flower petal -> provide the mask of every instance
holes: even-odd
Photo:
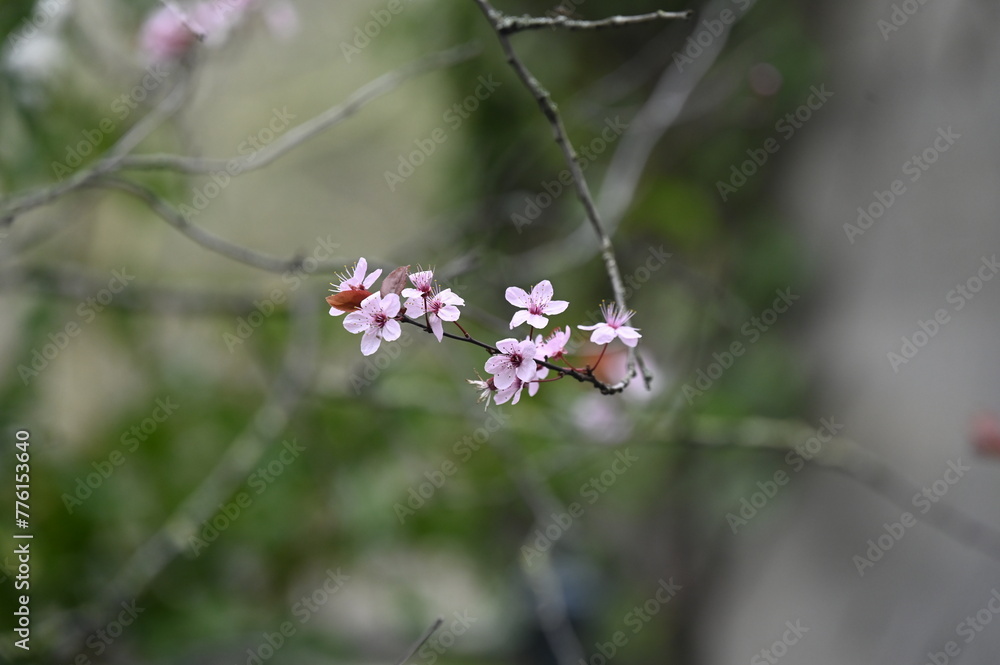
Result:
[[[529,324],[535,328],[542,329],[546,327],[548,323],[548,319],[543,316],[535,314],[530,314],[526,317]],[[526,312],[526,310],[522,310],[518,313]]]
[[[446,321],[457,321],[460,317],[461,311],[455,306],[451,305],[447,305],[438,310],[437,316]]]
[[[516,374],[517,378],[518,378],[525,382],[531,381],[534,378],[537,371],[535,363],[530,357],[523,362],[517,367]]]
[[[498,341],[496,345],[497,349],[506,354],[517,353],[520,348],[516,339],[512,338],[505,338],[505,339]]]
[[[637,329],[629,326],[621,326],[617,329],[618,337],[624,341],[628,339],[640,339],[642,336]]]
[[[377,351],[380,345],[381,341],[380,329],[369,329],[363,336],[361,343],[361,350],[363,355],[367,356],[371,355]]]
[[[597,324],[589,325],[578,325],[577,327],[581,330],[588,330],[586,331],[595,330],[601,326],[605,326],[607,324],[601,323]]]
[[[443,342],[443,324],[441,318],[436,315],[430,315],[429,318],[431,330],[439,342]]]
[[[391,293],[381,298],[381,309],[388,317],[395,317],[398,313],[400,309],[400,299],[398,295],[394,293]]]
[[[349,281],[356,283],[362,283],[367,272],[367,262],[365,258],[361,257],[356,264],[352,279]]]
[[[371,319],[370,317],[362,312],[352,312],[346,316],[343,324],[345,329],[354,334],[364,331],[370,327]]]
[[[562,300],[551,300],[542,309],[546,314],[553,315],[561,313],[567,309],[569,302]]]
[[[332,316],[340,316],[344,314],[345,312],[336,308],[337,307],[331,307],[329,313]]]
[[[596,344],[606,344],[614,340],[617,335],[616,330],[606,325],[600,325],[591,335],[590,341]]]
[[[511,304],[517,307],[528,307],[530,304],[529,294],[519,287],[508,287],[505,292],[505,299]]]
[[[543,305],[549,302],[554,294],[554,291],[551,282],[548,280],[543,280],[533,287],[531,294],[531,298],[536,304]]]
[[[377,269],[365,278],[363,282],[364,289],[370,289],[371,287],[382,273],[382,269]]]
[[[490,373],[493,374],[497,373],[505,364],[509,363],[508,357],[501,355],[496,355],[490,357],[485,364],[485,370]]]
[[[494,384],[499,391],[513,384],[516,379],[514,368],[508,364],[494,375]]]
[[[509,327],[511,329],[515,328],[521,325],[528,320],[531,315],[527,309],[523,309],[517,311],[512,318]]]
[[[401,327],[398,321],[392,319],[385,322],[382,331],[383,338],[388,341],[393,341],[399,338],[401,334]]]

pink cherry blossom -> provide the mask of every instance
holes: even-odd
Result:
[[[341,282],[331,290],[335,293],[343,293],[349,291],[356,291],[369,293],[371,287],[382,273],[382,269],[378,269],[367,275],[367,260],[362,256],[357,262],[350,276],[337,273],[337,277]],[[329,314],[332,316],[339,316],[349,310],[339,309],[336,307],[331,307]],[[352,304],[355,308],[361,298],[357,295],[357,299]]]
[[[526,382],[532,380],[536,373],[536,365],[534,361],[536,349],[534,343],[529,340],[519,341],[511,337],[497,342],[497,349],[501,352],[487,360],[485,366],[486,371],[494,375],[494,384],[499,391],[509,387],[518,379]]]
[[[518,287],[510,287],[506,289],[505,296],[507,301],[517,307],[524,308],[515,313],[510,323],[510,330],[526,322],[536,328],[542,329],[548,324],[548,320],[544,315],[552,315],[562,313],[568,306],[568,301],[552,300],[553,288],[549,280],[544,280],[533,287],[530,294]]]
[[[592,331],[590,341],[596,344],[607,344],[616,338],[620,339],[626,346],[635,347],[642,336],[636,328],[625,325],[636,312],[629,310],[619,310],[615,304],[601,304],[601,311],[605,318],[605,322],[588,326],[578,325],[578,329]]]
[[[540,342],[541,336],[536,341],[536,359],[556,359],[565,355],[565,347],[568,343],[572,334],[569,328],[562,330],[556,327],[553,332],[544,342]]]
[[[405,304],[407,316],[416,319],[424,316],[425,312],[432,331],[440,343],[443,339],[443,321],[457,321],[461,315],[457,307],[466,305],[464,299],[456,295],[449,289],[445,289],[437,293],[429,296],[420,295],[409,297]],[[416,289],[407,289],[411,292]]]
[[[148,54],[154,61],[165,61],[180,58],[197,40],[197,35],[192,30],[184,16],[179,13],[174,7],[162,6],[157,9],[148,16],[141,27],[139,39],[142,50]]]
[[[361,344],[362,355],[368,356],[374,353],[380,346],[382,339],[389,341],[397,340],[401,334],[401,328],[399,322],[394,319],[400,309],[400,303],[399,296],[393,293],[383,296],[377,293],[373,293],[362,301],[359,311],[352,312],[345,317],[344,324],[345,329],[354,334],[364,332]]]
[[[425,296],[430,296],[433,288],[433,271],[427,270],[417,272],[409,275],[410,280],[413,284],[415,288],[407,288],[402,291],[403,297],[410,298]]]

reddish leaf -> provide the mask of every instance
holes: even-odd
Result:
[[[394,270],[384,278],[379,292],[383,296],[393,293],[400,295],[405,287],[408,274],[409,265],[399,267]]]

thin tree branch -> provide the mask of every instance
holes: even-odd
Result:
[[[396,661],[395,665],[404,665],[433,634],[435,632],[440,628],[444,621],[442,617],[438,617],[430,627],[413,643],[404,657]]]
[[[599,240],[600,251],[611,285],[615,301],[620,309],[627,309],[624,284],[610,237],[606,232],[575,152],[557,108],[550,95],[518,57],[508,37],[503,30],[507,17],[493,7],[488,0],[473,0],[479,7],[495,31],[506,59],[524,86],[529,90],[552,129],[555,141],[561,150],[572,177],[577,195],[583,206],[588,220]],[[635,351],[630,349],[628,355],[628,371],[625,378],[615,386],[623,390],[637,373],[637,364],[641,370],[645,385],[649,388],[652,378]]]
[[[202,525],[250,474],[268,448],[286,429],[294,412],[312,384],[318,350],[318,325],[314,301],[305,294],[291,301],[292,324],[281,368],[271,385],[266,399],[242,432],[235,438],[206,477],[179,506],[158,531],[136,550],[128,561],[93,603],[70,616],[54,618],[53,634],[61,638],[56,650],[60,660],[69,660],[81,646],[81,640],[101,624],[117,609],[120,602],[136,599],[189,544]]]
[[[161,218],[191,240],[209,250],[241,263],[272,273],[281,273],[301,268],[302,258],[296,257],[285,259],[253,250],[220,237],[190,222],[170,204],[148,188],[128,180],[111,176],[106,176],[87,185],[122,191],[142,200]],[[314,273],[331,273],[343,268],[344,261],[338,259],[320,263]]]
[[[560,376],[567,376],[583,383],[590,383],[603,394],[609,395],[621,392],[626,387],[619,384],[611,385],[606,384],[597,379],[590,370],[577,370],[564,367],[545,361],[535,359],[536,364],[556,372]],[[475,345],[487,351],[492,355],[497,355],[502,353],[498,348],[470,337],[461,336],[446,332],[442,332],[444,337]],[[429,325],[422,323],[404,315],[399,321],[413,325],[428,333],[434,334]]]
[[[235,161],[240,174],[263,168],[313,137],[351,117],[370,103],[396,89],[409,80],[427,72],[450,66],[469,59],[480,53],[479,46],[467,44],[429,56],[381,76],[358,89],[343,102],[288,131],[269,145],[250,155],[218,159],[208,159],[181,155],[163,154],[134,155],[122,160],[120,167],[124,169],[166,169],[185,173],[202,174],[225,169]]]
[[[0,226],[8,225],[19,215],[31,209],[47,204],[72,191],[88,184],[100,177],[122,169],[169,169],[189,173],[206,173],[226,168],[232,160],[209,160],[186,156],[165,154],[127,156],[165,118],[177,110],[186,93],[186,86],[178,84],[157,110],[141,120],[116,143],[106,156],[62,181],[0,202]],[[238,158],[243,172],[261,168],[315,135],[349,117],[375,99],[397,88],[404,82],[422,73],[454,64],[470,58],[478,53],[478,46],[464,45],[432,55],[377,78],[354,93],[344,102],[327,110],[315,118],[287,132],[268,147],[252,155]]]
[[[626,16],[622,15],[614,16],[599,20],[579,20],[564,16],[544,17],[516,16],[503,16],[499,31],[503,34],[512,34],[523,31],[546,28],[558,28],[570,30],[594,30],[627,26],[663,20],[689,19],[693,14],[691,10],[676,12],[670,12],[659,10],[646,14]]]

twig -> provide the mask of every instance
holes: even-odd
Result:
[[[220,237],[190,222],[172,206],[149,188],[121,178],[110,176],[106,176],[87,184],[90,186],[114,189],[125,192],[142,200],[161,218],[191,240],[209,250],[234,260],[268,272],[280,273],[301,268],[302,258],[297,257],[286,259],[263,253],[237,244]],[[330,260],[319,265],[314,273],[331,273],[343,268],[344,260]]]
[[[261,297],[253,292],[234,293],[189,290],[130,283],[127,289],[123,289],[105,308],[161,314],[211,315],[248,313],[254,309],[254,299]],[[66,268],[24,267],[17,266],[0,269],[0,290],[19,289],[23,292],[41,293],[71,300],[83,301],[107,286],[108,277]]]
[[[404,657],[396,661],[395,665],[404,665],[417,651],[440,627],[444,621],[442,617],[438,617],[430,627],[413,643]]]
[[[227,168],[231,160],[209,160],[186,156],[165,154],[130,156],[126,155],[166,117],[174,111],[186,92],[179,83],[165,100],[161,108],[142,120],[121,138],[105,157],[58,183],[42,187],[26,194],[0,202],[0,226],[10,224],[15,217],[29,210],[46,204],[105,175],[121,169],[169,169],[189,173],[205,173]],[[261,168],[320,132],[346,119],[375,99],[393,90],[407,80],[420,74],[472,58],[479,50],[473,45],[464,45],[433,55],[384,75],[364,86],[350,96],[347,101],[331,108],[309,121],[287,132],[268,147],[250,156],[238,158],[241,173]]]
[[[557,108],[550,95],[521,61],[503,30],[507,17],[493,7],[488,0],[473,0],[479,7],[495,31],[507,61],[523,84],[533,96],[553,131],[554,139],[561,150],[572,177],[576,192],[584,208],[588,220],[599,240],[600,251],[611,285],[615,301],[620,309],[627,309],[624,283],[618,266],[610,236],[606,233],[586,180]],[[624,379],[615,386],[623,390],[637,373],[637,364],[648,389],[652,378],[639,356],[630,348],[628,356],[628,371]]]
[[[226,500],[247,477],[261,457],[286,428],[294,411],[307,392],[317,365],[318,335],[315,306],[312,299],[305,294],[291,302],[292,326],[280,372],[271,385],[267,398],[246,427],[232,442],[206,477],[169,517],[160,529],[135,551],[130,559],[90,607],[85,607],[76,616],[66,617],[63,626],[56,625],[54,633],[63,639],[57,649],[61,660],[69,660],[83,638],[111,614],[120,602],[137,598],[146,588],[188,544],[203,522],[211,518],[220,503]]]
[[[693,15],[693,11],[670,12],[659,10],[646,14],[626,16],[620,15],[598,20],[579,20],[564,16],[547,17],[513,16],[504,16],[498,30],[503,34],[513,34],[521,31],[546,28],[560,28],[570,30],[594,30],[626,26],[662,20],[688,19]]]
[[[556,372],[559,376],[569,376],[583,383],[590,383],[603,394],[608,395],[618,393],[624,390],[625,386],[619,384],[609,385],[602,382],[593,375],[591,370],[577,370],[559,366],[549,362],[536,359],[532,361],[541,366]],[[443,337],[471,344],[486,350],[492,355],[502,354],[498,348],[478,340],[470,336],[461,336],[446,332],[442,332]],[[403,315],[401,322],[413,325],[428,333],[433,333],[430,326]]]
[[[263,168],[313,137],[351,117],[370,103],[401,86],[405,82],[424,73],[452,65],[470,59],[481,51],[475,44],[467,44],[428,56],[401,68],[383,75],[355,91],[343,102],[286,132],[272,143],[253,154],[222,159],[208,159],[181,155],[165,154],[134,155],[122,160],[120,167],[124,169],[167,169],[185,173],[198,173],[202,174],[225,169],[234,161],[239,164],[239,174]]]

